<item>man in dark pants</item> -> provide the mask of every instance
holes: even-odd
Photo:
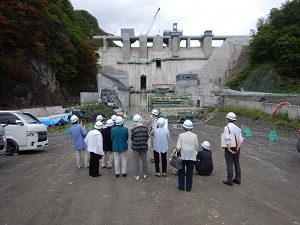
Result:
[[[101,132],[101,128],[102,130],[103,123],[99,121],[97,121],[94,126],[94,129],[90,131],[89,132],[84,140],[87,146],[87,149],[90,153],[90,160],[89,175],[93,177],[98,177],[102,175],[99,172],[99,161],[102,157],[104,153],[103,150],[103,138]]]
[[[229,112],[226,116],[226,118],[227,126],[224,127],[224,131],[225,141],[227,147],[225,149],[225,156],[227,171],[227,180],[222,182],[224,183],[224,184],[229,186],[233,186],[233,183],[240,184],[241,184],[241,170],[239,161],[240,151],[240,147],[243,141],[242,133],[240,128],[233,123],[236,121],[236,116],[234,112]],[[230,133],[233,133],[235,137],[236,147],[231,147],[230,141]],[[233,164],[235,168],[235,177],[233,180]]]

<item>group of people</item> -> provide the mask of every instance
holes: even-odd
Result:
[[[127,170],[128,130],[125,126],[123,128],[124,118],[114,115],[106,121],[106,128],[103,124],[104,117],[101,115],[97,116],[96,121],[94,125],[94,129],[87,133],[84,126],[79,122],[79,118],[75,115],[72,115],[70,119],[72,126],[70,129],[70,136],[73,142],[75,153],[76,151],[76,159],[77,167],[81,169],[81,153],[83,156],[85,168],[89,168],[89,175],[93,177],[101,176],[99,169],[99,164],[101,159],[101,167],[111,169],[114,163],[116,177],[120,177],[120,171],[125,178],[127,175]],[[87,154],[90,153],[90,156]]]
[[[106,128],[103,124],[104,119],[102,115],[98,115],[93,129],[87,133],[84,126],[79,122],[79,118],[75,115],[70,118],[72,125],[70,132],[76,154],[76,159],[77,167],[81,169],[81,152],[83,156],[85,169],[89,167],[89,175],[93,177],[101,176],[99,169],[99,163],[101,159],[101,167],[111,169],[114,163],[115,176],[119,177],[121,173],[123,177],[127,177],[127,156],[129,132],[128,128],[124,127],[124,117],[113,115],[110,119],[106,121]],[[159,111],[154,108],[151,112],[151,122],[150,126],[144,125],[142,116],[138,114],[133,116],[133,120],[134,126],[131,130],[131,147],[133,151],[134,165],[134,176],[136,180],[140,179],[140,158],[142,162],[142,177],[146,179],[148,174],[147,153],[148,149],[152,149],[155,166],[155,176],[160,177],[167,177],[167,156],[168,146],[170,139],[170,133],[168,129],[165,125],[167,121],[162,117],[158,118]],[[198,148],[198,135],[192,132],[193,124],[191,120],[185,120],[182,125],[184,132],[179,135],[176,145],[176,149],[179,150],[182,161],[182,168],[178,170],[178,189],[189,191],[192,189],[194,167],[198,175],[207,176],[211,175],[213,168],[212,152],[208,141],[202,142],[200,151]],[[232,111],[226,115],[226,120],[227,124],[224,128],[224,132],[226,147],[224,148],[227,171],[227,180],[222,182],[229,186],[233,186],[233,183],[241,184],[241,171],[239,161],[240,149],[243,139],[240,128],[235,125],[236,116]],[[235,134],[236,143],[235,147],[230,146],[230,133]],[[235,169],[235,177],[233,177],[233,165]],[[160,173],[160,161],[162,169]],[[88,155],[89,151],[90,157]]]

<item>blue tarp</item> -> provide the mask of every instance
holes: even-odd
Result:
[[[72,111],[68,114],[67,114],[63,117],[52,117],[54,118],[48,117],[38,118],[39,120],[40,121],[48,127],[51,126],[55,125],[60,121],[62,120],[63,121],[66,123],[70,122],[69,121],[68,119],[69,115],[72,115]]]

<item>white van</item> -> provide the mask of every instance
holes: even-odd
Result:
[[[3,126],[0,125],[0,155],[6,155],[6,151],[7,143],[6,138],[5,131],[3,127]]]
[[[32,115],[28,113],[24,113],[16,111],[0,111],[0,124],[4,127],[6,136],[7,144],[6,151],[7,155],[12,155],[16,152],[24,150],[33,150],[40,149],[44,147],[48,146],[47,127],[42,123],[38,119]]]

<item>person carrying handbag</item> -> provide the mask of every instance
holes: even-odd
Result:
[[[224,133],[226,146],[224,150],[225,150],[225,156],[227,171],[227,180],[222,182],[224,183],[224,184],[229,186],[233,186],[233,183],[240,184],[241,184],[241,171],[239,159],[240,153],[240,148],[242,144],[243,140],[241,129],[236,125],[235,124],[236,118],[236,114],[232,112],[229,112],[226,116],[227,127],[226,125],[224,128]],[[229,134],[232,133],[235,135],[236,143],[236,147],[231,147],[230,143],[230,139]],[[233,180],[233,165],[235,169],[235,177]]]
[[[193,124],[191,120],[186,120],[183,124],[183,128],[185,132],[179,135],[177,143],[176,148],[180,150],[182,162],[182,168],[178,170],[178,189],[183,191],[185,187],[188,192],[192,189],[194,167],[196,159],[196,155],[198,150],[198,138],[196,134],[191,132],[193,128]]]

